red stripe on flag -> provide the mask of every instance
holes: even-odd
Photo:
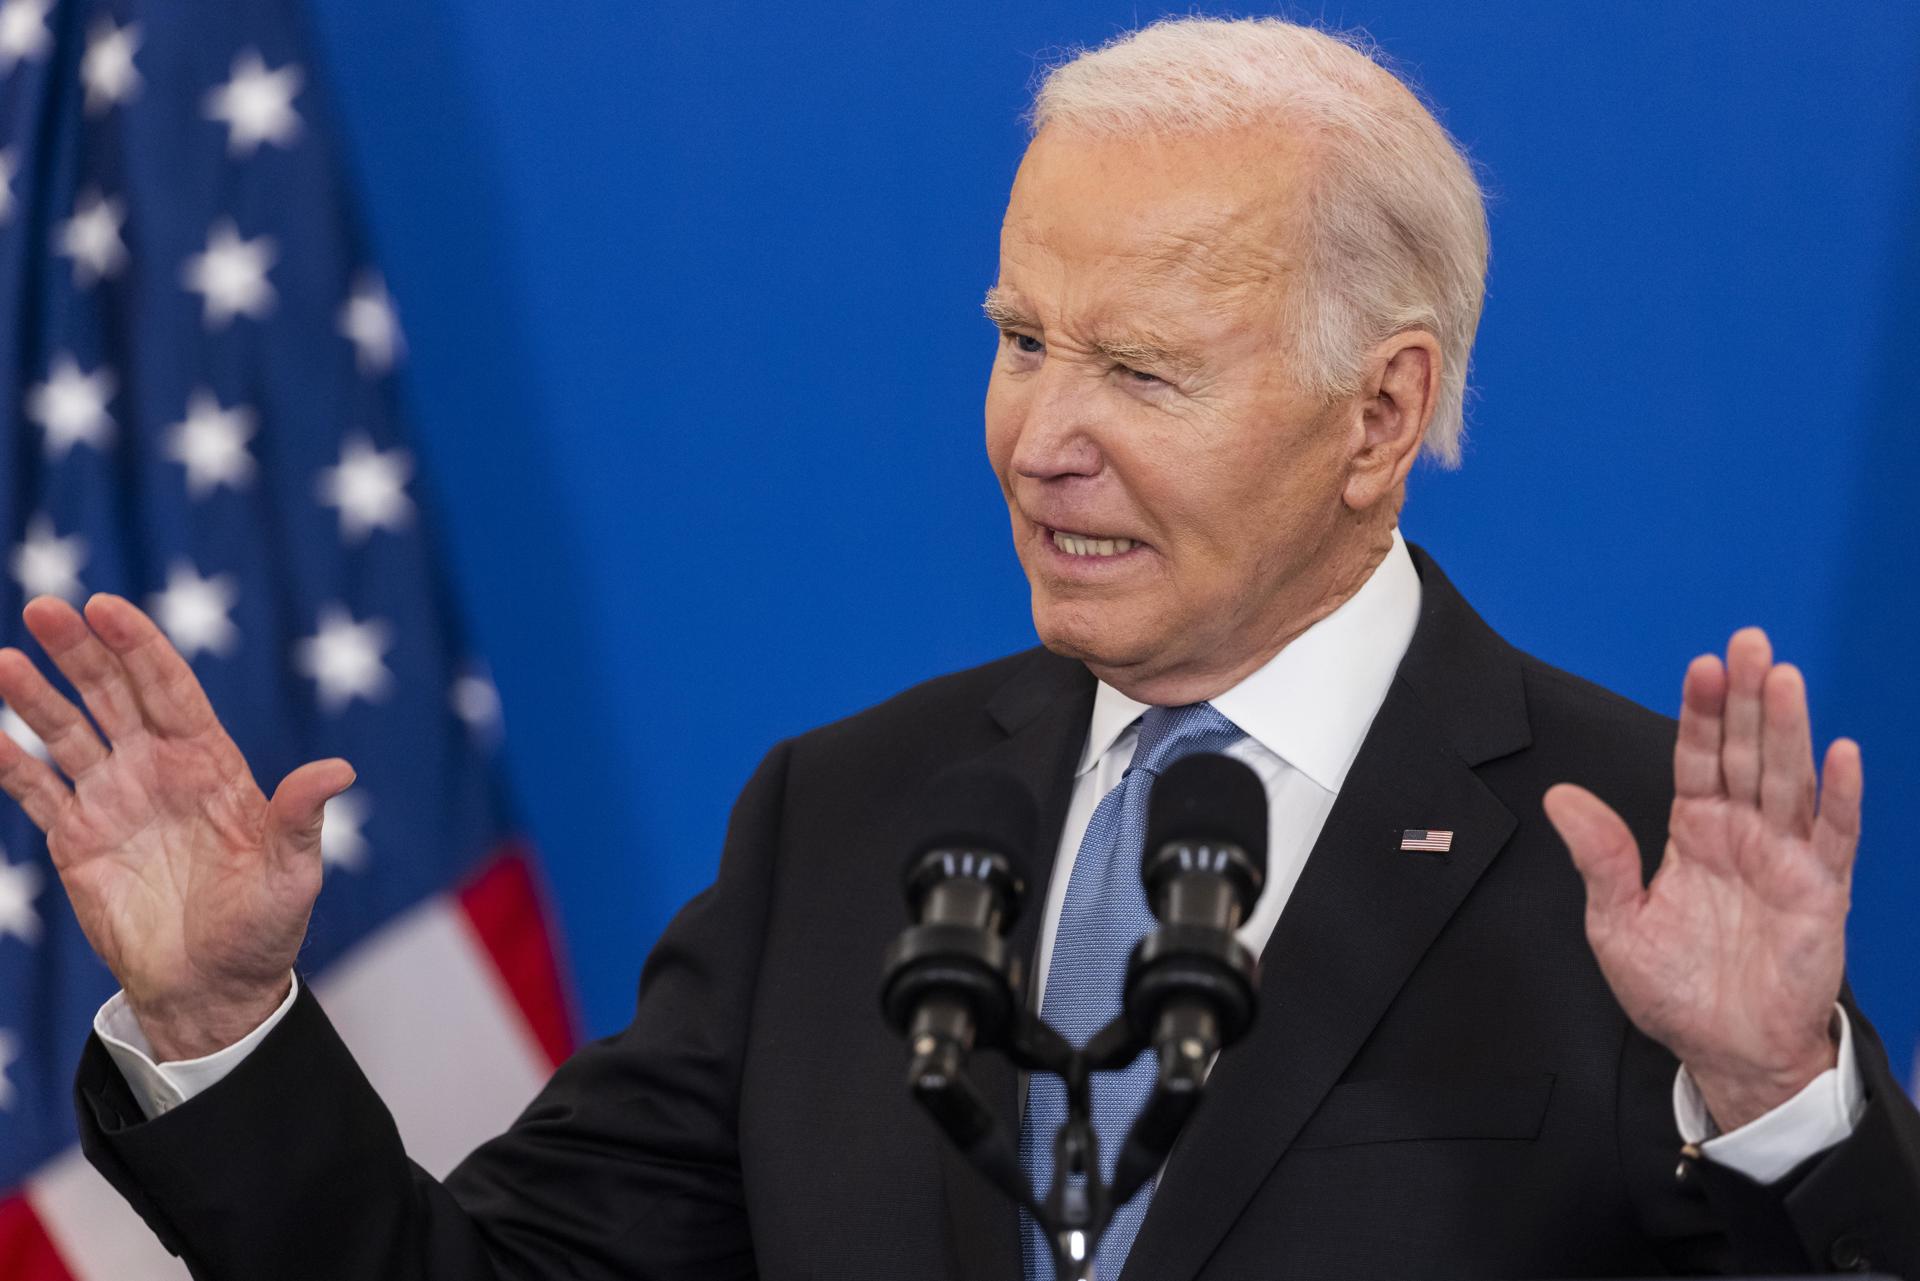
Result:
[[[0,1200],[0,1281],[74,1281],[30,1205],[23,1197],[13,1196]]]
[[[556,934],[548,926],[543,897],[535,881],[525,847],[513,841],[458,894],[461,907],[536,1041],[555,1067],[577,1046],[576,1023],[556,948]]]

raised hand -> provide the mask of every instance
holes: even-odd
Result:
[[[159,1061],[198,1057],[237,1042],[280,1004],[321,883],[320,832],[324,803],[353,782],[353,769],[339,758],[308,763],[287,776],[269,802],[216,716],[190,667],[145,613],[117,596],[95,595],[82,613],[54,597],[36,598],[23,611],[27,627],[79,692],[100,733],[17,648],[0,649],[0,695],[44,741],[59,773],[0,734],[0,783],[46,834],[49,851],[88,939],[118,979]]]
[[[1676,789],[1663,861],[1651,884],[1643,888],[1640,856],[1626,823],[1597,796],[1573,784],[1550,788],[1544,805],[1587,885],[1587,936],[1611,988],[1633,1023],[1683,1060],[1721,1130],[1735,1129],[1788,1100],[1837,1058],[1830,1020],[1843,978],[1845,919],[1860,817],[1862,766],[1858,745],[1844,738],[1831,745],[1816,786],[1803,677],[1792,665],[1774,664],[1768,639],[1758,628],[1734,634],[1724,663],[1712,654],[1695,659],[1686,673],[1675,762]]]

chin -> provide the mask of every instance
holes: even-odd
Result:
[[[1041,644],[1056,654],[1081,661],[1096,671],[1122,669],[1143,663],[1154,651],[1136,617],[1124,603],[1044,602],[1037,595],[1033,603],[1033,622]]]

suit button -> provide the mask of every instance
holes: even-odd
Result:
[[[1829,1260],[1834,1267],[1844,1270],[1866,1271],[1870,1265],[1864,1242],[1858,1236],[1844,1235],[1834,1240],[1829,1251]]]
[[[1702,1159],[1702,1150],[1697,1144],[1687,1143],[1681,1148],[1681,1158],[1675,1168],[1674,1175],[1676,1182],[1686,1184],[1691,1176],[1691,1168],[1693,1163]]]

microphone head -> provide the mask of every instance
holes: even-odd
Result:
[[[918,808],[921,836],[912,844],[905,871],[911,884],[925,855],[933,851],[968,850],[1000,856],[1018,887],[1027,884],[1038,827],[1038,807],[1028,787],[1006,769],[967,763],[939,774],[923,791]]]
[[[1264,883],[1267,863],[1268,809],[1265,789],[1254,769],[1222,754],[1206,753],[1183,757],[1163,769],[1150,794],[1142,861],[1143,875],[1156,854],[1172,841],[1236,846],[1244,853],[1256,877],[1255,888]]]

